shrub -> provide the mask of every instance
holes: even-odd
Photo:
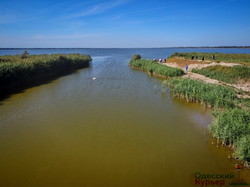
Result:
[[[141,55],[137,54],[136,54],[132,57],[131,61],[140,60],[141,59]]]

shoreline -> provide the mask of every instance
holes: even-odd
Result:
[[[227,85],[218,85],[210,83],[205,82],[201,80],[193,80],[185,75],[174,77],[170,77],[166,80],[165,84],[169,87],[174,97],[180,97],[184,99],[189,102],[198,102],[206,107],[211,108],[217,109],[216,113],[213,117],[212,123],[208,126],[211,134],[213,138],[217,139],[217,146],[225,146],[232,149],[233,147],[234,154],[229,158],[233,158],[241,163],[244,168],[250,168],[250,162],[247,156],[247,149],[248,143],[240,143],[240,141],[233,140],[230,136],[224,140],[222,136],[216,134],[216,131],[222,131],[219,129],[223,128],[224,120],[229,122],[229,131],[230,131],[230,124],[240,131],[240,128],[236,125],[239,123],[246,123],[246,128],[250,128],[247,126],[248,120],[244,122],[244,120],[240,122],[240,118],[245,119],[250,118],[249,107],[243,98],[234,99],[238,97],[237,92]],[[250,140],[247,139],[248,135],[244,129],[243,134],[240,133],[241,137],[237,137],[246,142]],[[139,67],[135,69],[142,70],[145,72],[151,72]],[[204,101],[202,101],[202,96],[200,99],[199,93],[205,96]],[[218,105],[215,103],[219,102],[226,102],[222,105]],[[130,64],[134,70],[134,68],[131,62],[136,60],[132,58]],[[212,97],[208,94],[215,92],[216,94]],[[228,95],[231,101],[227,104],[227,100]],[[222,100],[216,101],[218,96],[221,97]],[[165,77],[161,75],[156,75],[165,78]],[[166,67],[170,67],[175,68],[172,66],[165,66]],[[210,103],[211,101],[215,102],[214,104]],[[145,64],[148,61],[144,60]],[[202,92],[202,90],[205,85],[205,88]],[[223,97],[226,101],[223,101]],[[243,107],[238,105],[242,105],[243,103]],[[159,63],[162,67],[163,65]],[[234,94],[231,96],[229,95]]]
[[[250,90],[250,82],[248,82],[244,84],[232,84],[215,79],[205,76],[201,74],[195,73],[190,70],[195,69],[201,69],[206,67],[217,66],[226,66],[230,67],[238,65],[242,65],[241,64],[231,63],[222,62],[218,64],[219,63],[217,63],[211,62],[213,63],[196,65],[198,63],[190,64],[188,68],[189,69],[188,71],[184,71],[184,75],[181,77],[186,78],[188,78],[196,80],[201,80],[208,83],[220,85],[224,85],[235,88],[238,92],[242,92],[241,91],[248,93],[249,94],[245,94],[243,93],[239,95],[240,97],[249,98],[250,98],[250,94],[249,96]],[[170,63],[166,62],[161,64],[163,65],[180,69],[184,69],[184,67],[182,67],[176,63],[172,62]]]
[[[250,49],[250,46],[192,46],[181,46],[179,47],[131,47],[133,48],[125,47],[120,48],[118,47],[107,48],[99,47],[82,47],[78,48],[64,47],[60,48],[56,47],[55,48],[51,47],[32,48],[26,47],[28,48],[14,48],[4,47],[0,48],[0,50],[28,50],[37,49],[41,50],[46,49],[185,49],[189,48],[194,49],[219,49],[223,48],[230,49],[230,48],[235,49]]]
[[[24,58],[18,55],[0,56],[0,98],[4,98],[13,93],[17,93],[27,88],[43,84],[53,80],[57,78],[71,73],[79,69],[89,67],[91,61],[91,57],[87,55],[73,54],[55,54],[51,55],[31,55]]]

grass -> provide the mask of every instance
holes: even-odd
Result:
[[[249,133],[245,135],[238,139],[235,143],[236,147],[234,155],[236,158],[242,161],[246,161],[246,162],[250,163],[250,135]]]
[[[231,146],[234,150],[234,156],[235,158],[244,162],[250,167],[250,99],[239,99],[235,90],[231,87],[206,83],[202,81],[194,80],[186,78],[175,77],[183,74],[183,71],[177,73],[177,70],[172,70],[172,68],[166,67],[158,63],[147,60],[141,60],[139,54],[131,59],[130,65],[148,72],[162,75],[170,77],[174,77],[163,82],[163,85],[167,85],[171,90],[174,96],[184,98],[188,101],[193,102],[198,102],[207,107],[217,108],[216,112],[213,112],[213,119],[212,124],[208,127],[213,136],[219,140],[224,145]],[[215,66],[193,70],[193,72],[202,74],[211,78],[230,83],[236,83],[239,81],[249,81],[250,73],[250,67],[246,65],[244,66],[235,66],[231,67],[219,66]],[[215,59],[217,61],[244,63],[250,63],[250,55],[242,54],[224,54],[214,53]],[[214,61],[211,53],[176,53],[169,57],[176,57],[192,58],[192,56],[199,59],[206,58],[204,59]]]
[[[192,58],[192,56],[196,57],[200,60],[201,60],[203,56],[205,60],[209,60],[219,62],[224,61],[222,62],[238,63],[242,63],[248,65],[249,65],[250,61],[250,54],[232,54],[214,53],[199,53],[195,52],[189,53],[177,53],[177,52],[170,56],[169,57],[169,58],[174,57],[182,57],[190,59]],[[212,57],[214,54],[215,60],[212,59]]]
[[[77,69],[89,66],[89,62],[91,61],[91,57],[87,55],[73,54],[52,54],[50,55],[30,55],[25,58],[21,58],[19,55],[7,56],[0,56],[0,89],[1,93],[18,87],[22,87],[41,80],[46,79],[46,80],[60,76],[62,74],[68,73],[76,69]]]
[[[213,112],[213,119],[212,124],[208,127],[213,136],[225,145],[229,146],[234,149],[234,157],[246,163],[250,167],[250,99],[239,99],[236,95],[236,91],[229,87],[225,86],[210,84],[201,81],[179,78],[174,78],[166,81],[166,83],[169,87],[174,95],[175,96],[184,98],[188,101],[195,102],[200,102],[202,105],[210,107],[217,108],[216,112]],[[243,66],[239,65],[239,66],[228,67],[224,66],[212,66],[201,69],[193,69],[192,72],[201,74],[214,79],[229,83],[234,83],[246,81],[249,81],[250,75],[250,54],[232,54],[210,53],[175,53],[170,57],[180,57],[191,60],[202,60],[203,56],[205,60],[219,62],[240,63],[245,65]]]
[[[210,130],[214,137],[221,141],[224,145],[229,145],[229,146],[234,148],[235,150],[234,156],[238,159],[242,161],[245,161],[250,163],[250,110],[241,109],[237,108],[233,108],[235,109],[230,109],[223,112],[214,112],[213,114],[214,118],[212,123],[209,127]]]
[[[227,109],[226,111],[219,113],[221,112],[215,112],[213,113],[214,119],[212,124],[210,127],[211,132],[212,132],[214,137],[217,138],[222,141],[223,144],[228,145],[232,145],[234,144],[244,136],[245,136],[249,134],[250,136],[250,112],[244,109],[234,108],[232,109]]]
[[[223,145],[227,145],[234,148],[235,151],[234,156],[235,158],[247,163],[250,165],[250,114],[249,99],[239,99],[236,97],[236,93],[232,88],[225,86],[210,84],[200,81],[188,79],[180,78],[173,78],[164,82],[164,83],[168,85],[174,95],[175,96],[184,98],[188,101],[195,102],[200,102],[202,105],[217,108],[216,112],[213,112],[213,123],[208,127],[213,136],[219,140]],[[238,107],[242,104],[242,108]]]
[[[205,68],[199,69],[193,69],[192,72],[204,75],[211,78],[221,81],[229,83],[234,84],[240,81],[250,81],[250,67],[248,66],[232,66],[234,67],[222,66],[219,65],[215,66],[210,66]]]
[[[221,141],[223,145],[228,145],[234,148],[235,151],[234,156],[235,158],[250,164],[250,120],[249,99],[239,99],[236,97],[236,93],[232,88],[225,86],[210,84],[200,81],[188,79],[180,78],[173,78],[164,82],[164,83],[168,85],[174,95],[175,96],[184,98],[188,101],[195,102],[200,102],[202,105],[217,108],[216,112],[213,112],[213,121],[209,128],[210,131],[214,137]],[[243,105],[245,108],[239,108],[239,104]]]
[[[249,108],[250,110],[250,98],[242,98],[241,100],[242,104],[242,108]]]
[[[200,102],[203,106],[219,108],[232,108],[237,106],[239,102],[236,93],[232,88],[220,85],[210,84],[200,81],[184,78],[174,78],[164,82],[171,89],[174,96],[185,98],[187,101],[192,102]]]
[[[162,76],[169,77],[180,76],[184,74],[183,70],[175,68],[162,65],[156,62],[149,60],[140,59],[136,60],[131,60],[130,63],[131,66],[142,70],[145,71],[149,72],[153,74],[157,74]]]

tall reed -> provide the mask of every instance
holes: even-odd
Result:
[[[239,101],[238,101],[236,93],[232,88],[224,86],[211,84],[208,84],[204,82],[185,78],[174,78],[169,80],[164,82],[164,83],[168,85],[174,95],[178,97],[182,97],[191,102],[200,102],[202,105],[210,107],[214,107],[219,108],[217,107],[231,108],[237,106],[237,105]]]
[[[171,67],[166,66],[150,60],[138,59],[140,60],[131,60],[130,65],[131,66],[140,69],[144,71],[151,72],[149,73],[161,75],[167,77],[181,76],[184,73],[183,70]]]
[[[244,161],[246,161],[250,163],[250,110],[235,108],[233,109],[227,109],[226,111],[220,112],[214,112],[213,115],[213,121],[209,128],[213,136],[219,140],[224,144],[222,145],[228,145],[236,150],[234,156],[238,159]]]
[[[24,86],[28,85],[37,81],[46,80],[53,78],[74,70],[77,69],[89,66],[90,60],[91,62],[91,57],[87,55],[73,54],[54,54],[50,55],[30,55],[25,58],[21,58],[19,55],[9,56],[0,56],[0,91],[4,92],[20,86]]]
[[[231,83],[236,83],[239,81],[250,81],[250,66],[241,66],[239,65],[231,67],[216,65],[218,66],[210,66],[205,68],[199,69],[192,69],[192,72],[204,75],[211,78],[219,80],[224,82]]]

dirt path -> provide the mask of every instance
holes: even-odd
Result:
[[[174,57],[167,60],[167,63],[162,63],[165,65],[182,69],[185,68],[186,65],[188,65],[188,67],[189,71],[190,71],[195,68],[197,69],[201,69],[206,67],[219,65],[224,66],[233,67],[231,66],[242,65],[237,63],[232,63],[220,62],[220,63],[208,60],[203,60],[205,61],[199,60],[192,60],[186,59],[179,57]]]
[[[215,84],[220,85],[224,85],[232,87],[238,90],[242,90],[242,91],[250,93],[250,85],[248,84],[231,84],[216,80],[217,79],[212,79],[203,75],[191,72],[192,69],[195,68],[203,68],[209,66],[221,65],[228,66],[240,65],[241,64],[223,63],[211,63],[207,64],[203,63],[205,64],[189,64],[188,71],[183,70],[185,74],[183,76],[184,78],[188,78],[196,80],[201,80],[207,83]],[[161,63],[164,65],[181,69],[184,69],[185,65],[179,65],[176,63]],[[245,98],[250,98],[250,95],[246,94],[239,94],[238,97]],[[191,65],[191,69],[190,67]]]

